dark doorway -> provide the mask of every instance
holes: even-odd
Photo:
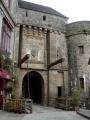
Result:
[[[23,88],[22,86],[23,97],[27,98],[31,98],[35,104],[36,103],[41,104],[42,103],[43,89],[43,79],[41,75],[37,72],[33,71],[32,71],[28,73],[27,73],[24,78],[23,81],[23,86],[22,84]]]
[[[62,95],[62,87],[60,86],[58,86],[58,97],[61,97]]]

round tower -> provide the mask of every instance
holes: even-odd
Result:
[[[71,89],[75,86],[77,85],[80,86],[82,93],[81,91],[81,96],[84,97],[88,97],[89,95],[90,89],[89,91],[90,87],[90,65],[88,65],[88,63],[90,56],[90,21],[78,21],[80,22],[71,23],[67,25],[67,41],[68,51],[69,67],[69,84]],[[71,90],[70,91],[71,93]]]

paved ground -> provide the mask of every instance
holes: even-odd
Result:
[[[38,113],[46,113],[50,112],[48,113],[53,112],[57,112],[64,111],[56,108],[50,107],[46,107],[38,105],[33,105],[32,109],[33,113],[33,114]]]
[[[87,119],[80,116],[73,112],[51,112],[49,113],[45,113],[39,114],[41,113],[37,114],[27,115],[21,120],[87,120]]]
[[[50,107],[35,106],[37,105],[33,106],[33,113],[31,114],[18,114],[10,113],[2,111],[0,111],[0,120],[88,120],[84,118],[85,117],[80,116],[77,114],[76,113],[76,112],[69,111],[65,111],[58,109],[57,109]]]
[[[28,114],[24,117],[23,118],[22,120],[88,120],[84,118],[83,117],[78,115],[76,112],[70,111],[64,111],[62,110],[49,107],[45,107],[39,106],[40,107],[34,106],[33,109],[33,114]]]
[[[0,111],[0,120],[22,120],[22,118],[26,115],[22,114],[17,114],[8,112],[2,111]]]
[[[81,110],[77,112],[78,114],[86,118],[90,119],[90,110],[80,109]]]

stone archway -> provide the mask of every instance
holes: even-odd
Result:
[[[34,103],[40,104],[43,103],[43,98],[44,94],[43,96],[44,90],[44,81],[41,75],[40,74],[40,73],[33,71],[32,71],[28,73],[24,76],[22,86],[22,96],[25,98],[31,98],[32,99]]]

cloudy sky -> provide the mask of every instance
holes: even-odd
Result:
[[[26,1],[33,2],[34,3],[43,5],[51,7],[63,14],[68,17],[69,17],[68,23],[69,22],[70,23],[71,22],[83,20],[90,20],[90,0],[24,0]]]

